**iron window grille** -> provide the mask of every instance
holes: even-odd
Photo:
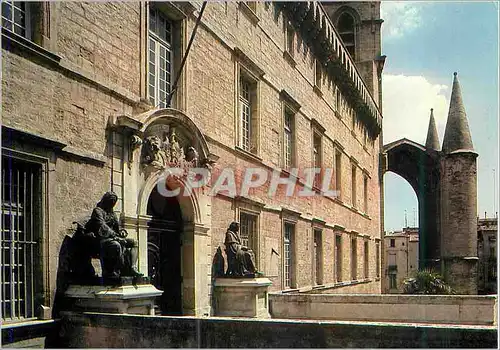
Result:
[[[2,294],[1,301],[2,321],[11,321],[35,319],[37,288],[40,284],[39,279],[41,274],[38,270],[40,266],[38,253],[40,236],[39,229],[41,225],[40,213],[41,205],[41,165],[24,162],[15,158],[3,157],[2,162],[2,219],[0,264],[2,268],[1,277]]]

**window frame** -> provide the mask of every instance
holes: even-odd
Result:
[[[324,276],[323,245],[323,236],[324,230],[319,227],[313,227],[313,255],[314,253],[313,285],[316,286],[324,284]]]
[[[365,172],[363,175],[363,212],[366,214],[368,214],[368,210],[369,200],[368,195],[369,197],[368,184],[369,178],[367,174]]]
[[[260,79],[241,63],[237,62],[237,71],[236,78],[237,88],[235,89],[236,93],[236,121],[235,123],[237,128],[236,137],[236,145],[239,149],[258,157],[260,153],[260,110],[259,106],[260,100]],[[242,101],[242,84],[245,80],[250,88],[249,92],[250,100],[248,101],[250,114],[249,133],[249,143],[247,148],[243,143],[243,125],[242,104],[246,101]]]
[[[317,59],[315,59],[314,72],[314,87],[317,92],[321,92],[322,87],[323,73],[323,68],[320,61]]]
[[[358,266],[357,251],[357,237],[352,235],[351,240],[351,260],[350,258],[351,264],[351,280],[353,281],[357,280],[357,270]]]
[[[295,167],[296,163],[296,136],[295,127],[296,123],[295,121],[297,112],[291,107],[288,104],[284,103],[283,122],[283,157],[282,161],[283,169],[289,170],[291,168]],[[287,126],[287,117],[289,117],[290,122]],[[287,151],[289,147],[289,153]]]
[[[365,239],[364,244],[364,278],[367,279],[369,278],[369,241]]]
[[[342,235],[340,234],[335,234],[335,281],[338,283],[342,282],[342,260],[343,256],[342,241]]]
[[[255,219],[254,230],[251,237],[247,237],[246,240],[248,243],[247,247],[252,250],[255,256],[255,260],[256,268],[259,269],[259,265],[260,253],[259,249],[260,241],[260,212],[249,209],[245,208],[239,208],[238,211],[237,216],[240,227],[240,236],[242,245],[244,245],[243,242],[244,238],[243,233],[243,223],[242,216],[247,216]]]
[[[353,208],[357,208],[358,207],[357,198],[357,164],[353,162],[351,164],[351,203]]]
[[[30,167],[37,167],[38,176],[37,185],[39,189],[38,194],[37,205],[38,225],[34,225],[37,232],[34,232],[38,246],[34,254],[32,263],[34,274],[36,279],[33,284],[32,301],[33,306],[32,317],[19,317],[11,319],[3,318],[5,314],[2,310],[2,321],[5,325],[13,323],[19,323],[21,324],[35,320],[40,319],[46,315],[40,314],[40,306],[50,304],[50,293],[47,289],[48,283],[47,276],[49,263],[47,259],[49,246],[47,241],[48,223],[46,212],[47,212],[48,175],[49,158],[39,156],[16,151],[11,149],[2,147],[2,163],[5,158],[10,158],[23,163]],[[2,298],[6,294],[2,293]]]
[[[175,45],[174,38],[176,34],[175,31],[175,21],[163,10],[156,5],[148,4],[147,9],[147,41],[146,48],[147,52],[146,57],[146,93],[148,101],[153,104],[155,108],[158,107],[163,108],[167,107],[166,102],[172,92],[172,85],[175,78],[174,76],[176,63],[175,60]],[[161,77],[159,71],[161,68],[161,54],[157,51],[165,48],[165,55],[170,54],[170,60],[165,62],[165,72],[168,72],[166,68],[170,63],[170,81],[165,80],[166,84],[165,96],[163,100],[160,100],[160,83]],[[161,18],[170,25],[170,42],[168,42],[151,29],[151,12],[154,11],[156,18]],[[155,48],[154,55],[155,60],[154,65],[155,70],[154,75],[155,80],[153,85],[150,80],[152,73],[150,67],[151,63],[151,42],[154,41]],[[154,97],[151,96],[151,86],[154,90]],[[171,104],[172,105],[174,101],[172,99]]]
[[[295,258],[295,246],[296,226],[296,222],[288,220],[283,220],[283,281],[283,289],[291,289],[296,288],[296,281]],[[291,228],[290,234],[287,240],[287,227]],[[288,256],[286,247],[288,244]],[[288,275],[287,272],[287,263],[288,265]]]
[[[32,29],[32,25],[33,15],[30,2],[18,2],[5,0],[1,0],[2,8],[4,3],[11,7],[11,14],[10,18],[5,17],[3,8],[1,17],[2,21],[2,28],[3,28],[30,41],[34,41],[34,37]],[[16,22],[16,10],[24,12],[24,26],[22,26]],[[15,26],[20,27],[24,30],[24,34],[16,33]],[[4,20],[7,20],[10,24],[11,28],[10,29],[4,26]],[[24,5],[25,9],[23,10],[15,4],[20,4]]]
[[[313,187],[320,189],[321,185],[322,175],[323,153],[323,133],[313,127],[312,134],[312,145],[313,167],[317,169],[318,168],[322,170],[318,173],[316,173],[314,179],[313,183]],[[318,141],[318,143],[315,142]]]
[[[334,152],[335,172],[335,189],[336,191],[337,199],[342,200],[342,151],[336,148],[335,148]]]

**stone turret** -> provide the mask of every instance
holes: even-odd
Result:
[[[474,152],[466,114],[462,99],[460,85],[455,72],[448,116],[442,150],[441,165],[441,271],[445,278],[459,294],[477,294],[477,225],[476,221],[477,209],[477,153]]]
[[[426,148],[431,149],[438,151],[439,151],[440,147],[439,142],[439,138],[433,113],[433,109],[431,107],[430,113],[430,117],[428,131],[427,135],[426,144],[425,143]]]
[[[448,117],[446,126],[442,149],[444,153],[449,153],[460,150],[464,150],[473,151],[473,146],[465,109],[463,103],[460,84],[457,77],[457,73],[455,71]]]

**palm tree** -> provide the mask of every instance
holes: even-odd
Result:
[[[403,294],[421,294],[440,295],[444,295],[455,294],[455,292],[443,279],[440,275],[429,269],[420,270],[415,273],[414,277],[405,279],[403,282]]]

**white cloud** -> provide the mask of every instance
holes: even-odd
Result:
[[[406,34],[411,32],[422,25],[424,23],[422,13],[422,9],[426,4],[421,2],[401,1],[382,1],[381,6],[381,18],[385,20],[382,26],[382,37],[386,40],[400,38]]]
[[[427,133],[431,108],[433,108],[440,141],[442,143],[448,112],[450,91],[448,86],[430,83],[425,77],[421,76],[389,75],[384,73],[383,80],[383,122],[384,144],[403,138],[407,138],[412,140],[421,144],[425,144]]]

